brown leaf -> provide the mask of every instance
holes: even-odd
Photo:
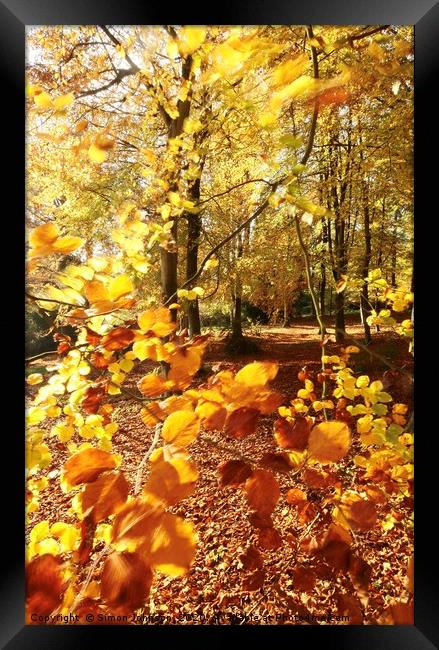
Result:
[[[310,433],[310,427],[308,421],[303,417],[296,417],[292,423],[283,418],[276,420],[274,424],[274,436],[278,445],[284,449],[299,451],[305,450],[307,446]]]
[[[105,559],[101,580],[101,592],[103,600],[116,612],[128,614],[144,605],[150,589],[153,575],[151,570],[138,553],[119,552],[114,552]]]
[[[262,587],[265,579],[265,570],[258,570],[253,573],[245,577],[242,582],[242,591],[256,591]]]
[[[101,344],[105,349],[110,350],[119,350],[124,348],[128,346],[134,339],[134,332],[130,329],[122,327],[117,327],[110,331],[109,333],[102,337]]]
[[[289,457],[287,453],[279,453],[279,454],[267,452],[262,457],[259,462],[259,463],[263,468],[282,473],[287,473],[291,471],[292,467]]]
[[[45,554],[34,558],[30,561],[26,568],[26,598],[27,616],[28,622],[32,622],[30,616],[34,614],[45,616],[50,614],[61,605],[63,594],[67,586],[62,576],[60,568],[63,562],[59,556],[54,556],[49,554]]]
[[[243,565],[244,570],[248,570],[253,571],[262,568],[263,564],[263,559],[260,553],[255,546],[251,545],[246,549],[245,553],[239,556],[239,559]]]
[[[361,606],[358,599],[351,595],[347,594],[338,594],[336,598],[338,615],[341,616],[346,616],[350,619],[344,623],[346,624],[353,625],[363,625],[363,616]]]
[[[293,587],[298,590],[308,592],[312,591],[315,585],[316,581],[315,573],[313,569],[299,565],[299,566],[293,568],[290,573],[293,578]]]
[[[275,550],[281,547],[283,543],[280,535],[278,531],[273,527],[265,527],[259,529],[258,536],[258,543],[260,547],[266,550]]]
[[[268,528],[273,528],[273,522],[271,516],[267,515],[262,516],[260,513],[254,512],[249,515],[248,519],[251,525],[255,528],[261,529]]]
[[[320,471],[310,467],[306,467],[302,475],[302,479],[309,487],[314,488],[325,488],[334,486],[340,483],[338,475],[332,472],[324,471]]]
[[[324,536],[319,548],[318,553],[329,565],[339,570],[346,572],[349,566],[351,555],[351,544],[352,540],[348,531],[335,524],[331,524],[327,532]]]
[[[253,477],[248,478],[245,484],[245,489],[248,505],[262,515],[269,515],[273,512],[280,495],[280,489],[277,481],[271,472],[261,469],[254,470]]]
[[[372,572],[372,567],[362,559],[352,554],[349,563],[348,572],[353,585],[357,591],[367,592],[369,585]]]
[[[96,529],[96,524],[90,515],[83,518],[81,525],[81,541],[78,548],[73,555],[73,560],[81,565],[87,564],[93,549],[94,541],[94,537]]]
[[[253,433],[256,429],[258,419],[260,414],[258,410],[254,408],[242,407],[228,414],[225,422],[225,426],[224,430],[226,434],[232,436],[237,439],[241,439],[248,435]]]
[[[299,522],[303,524],[307,524],[313,520],[316,516],[319,511],[319,507],[317,503],[308,501],[304,501],[299,503],[297,507],[297,515]]]
[[[88,483],[82,495],[82,509],[85,516],[90,514],[94,523],[98,523],[112,514],[116,513],[126,501],[129,493],[130,487],[123,473],[119,471],[109,471],[101,474],[95,482]]]
[[[116,459],[112,454],[106,451],[91,447],[78,452],[74,454],[68,459],[64,465],[65,474],[65,478],[71,486],[79,485],[82,483],[88,483],[93,481],[103,472],[107,470],[113,470],[116,466]]]
[[[99,383],[93,384],[88,387],[85,393],[84,399],[82,401],[82,406],[87,413],[93,414],[97,413],[102,403],[106,398],[107,393],[108,389],[108,385],[106,381]]]
[[[405,625],[414,625],[414,609],[413,602],[404,603],[402,602],[397,602],[387,607],[384,614],[384,624]]]
[[[238,460],[234,460],[230,461],[225,461],[218,466],[218,470],[220,475],[220,486],[224,487],[228,485],[237,486],[245,482],[248,478],[252,476],[253,472],[252,468],[245,462]]]

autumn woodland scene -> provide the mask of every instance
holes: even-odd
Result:
[[[395,25],[284,25],[230,26],[55,25],[26,27],[26,624],[33,625],[403,625],[413,624],[413,63],[413,27]]]

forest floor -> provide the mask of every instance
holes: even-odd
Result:
[[[322,506],[320,519],[300,521],[294,508],[284,498],[290,488],[310,489],[300,483],[299,476],[277,473],[282,495],[273,514],[274,525],[282,537],[283,545],[276,550],[263,552],[266,575],[263,587],[254,591],[243,591],[242,581],[245,576],[240,557],[250,542],[255,543],[255,532],[248,520],[249,509],[241,491],[233,487],[219,488],[217,465],[223,461],[246,455],[258,461],[265,453],[278,451],[273,436],[274,415],[262,417],[256,433],[241,440],[230,440],[215,432],[200,436],[190,447],[191,458],[197,466],[200,475],[195,493],[173,507],[172,511],[192,521],[199,537],[197,556],[189,572],[182,577],[171,578],[157,573],[150,595],[150,607],[143,612],[163,616],[163,622],[172,624],[229,623],[262,624],[325,624],[325,621],[298,620],[297,616],[338,614],[336,593],[353,593],[349,576],[331,569],[321,570],[299,542],[321,530],[330,523],[330,508]],[[386,532],[378,525],[354,539],[354,551],[371,566],[369,597],[354,614],[350,624],[377,624],[387,604],[407,599],[406,583],[407,561],[412,552],[412,530],[402,522],[410,517],[413,505],[412,498],[378,507],[378,521],[394,508],[404,515],[402,521]],[[258,346],[258,352],[252,355],[227,357],[222,336],[213,335],[205,357],[204,376],[197,377],[196,384],[205,383],[212,365],[235,370],[254,360],[271,360],[279,363],[279,372],[271,386],[285,396],[286,405],[303,385],[297,378],[298,371],[305,365],[314,370],[320,366],[320,345],[317,327],[311,319],[303,319],[289,328],[262,327],[250,337]],[[147,428],[139,416],[140,404],[125,398],[116,405],[114,420],[119,423],[119,430],[113,437],[113,451],[123,455],[122,469],[133,484],[139,463],[152,440],[154,428]],[[66,446],[49,437],[48,444],[53,456],[51,466],[43,471],[52,477],[47,489],[41,493],[40,508],[29,516],[28,531],[41,520],[75,522],[74,517],[68,513],[71,496],[61,492],[57,472],[67,458]],[[370,349],[396,366],[412,370],[412,360],[406,341],[389,332],[374,333]],[[378,380],[387,368],[383,361],[362,350],[355,358],[354,371]],[[403,381],[387,388],[397,402],[412,403],[412,385]],[[362,329],[356,317],[347,317],[347,335],[362,342]],[[344,465],[343,487],[350,487],[349,467],[354,468],[353,456],[359,451],[355,442]],[[127,388],[133,389],[138,379],[149,370],[143,365],[130,373]],[[305,568],[306,579],[300,590],[296,568]],[[341,346],[329,341],[326,354],[336,354]],[[53,419],[42,423],[49,427],[56,423]],[[38,387],[29,387],[30,398]],[[94,548],[97,554],[103,542]],[[33,364],[42,366],[42,359]],[[51,361],[44,360],[49,369]]]

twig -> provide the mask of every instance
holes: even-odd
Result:
[[[162,423],[156,424],[154,437],[151,444],[149,448],[142,459],[138,467],[135,481],[134,494],[136,495],[140,492],[141,486],[142,474],[143,468],[151,455],[159,439],[162,427]]]
[[[104,548],[96,557],[90,568],[84,583],[83,584],[80,591],[76,597],[70,609],[74,612],[76,608],[82,599],[83,595],[87,588],[92,578],[94,572],[98,564],[102,557],[108,553],[113,550],[111,546],[107,545]]]

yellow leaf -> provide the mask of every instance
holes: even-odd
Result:
[[[134,288],[133,282],[129,276],[124,274],[112,279],[109,284],[108,289],[110,296],[111,300],[116,301],[120,297],[132,292]]]
[[[205,40],[207,31],[205,27],[199,26],[186,26],[181,29],[178,35],[178,48],[181,56],[186,57],[198,49]]]
[[[179,52],[178,45],[175,40],[171,40],[167,42],[166,48],[167,54],[169,58],[174,59],[175,59],[179,56]]]
[[[46,520],[44,520],[35,525],[32,529],[30,533],[30,538],[31,542],[40,542],[45,538],[49,536],[50,532],[49,527],[49,522]]]
[[[207,270],[209,269],[218,267],[219,261],[217,258],[210,258],[206,263],[204,268]]]
[[[258,123],[262,128],[274,126],[277,122],[277,114],[274,112],[267,112],[261,114],[258,119]]]
[[[278,364],[271,362],[253,362],[245,366],[236,374],[235,378],[237,382],[245,384],[248,386],[260,386],[264,385],[269,381],[276,377],[278,370]]]
[[[43,381],[43,377],[41,373],[33,373],[29,375],[28,376],[26,380],[29,385],[35,385],[40,383]]]
[[[291,82],[301,75],[309,64],[309,59],[306,53],[304,53],[292,59],[289,59],[275,68],[273,75],[273,85],[277,86],[290,83]]]
[[[88,150],[88,154],[91,161],[95,163],[99,164],[103,163],[106,159],[108,154],[106,150],[100,148],[94,144],[91,144]]]
[[[200,421],[198,416],[193,412],[185,410],[181,410],[171,413],[166,419],[163,425],[162,432],[163,439],[167,442],[180,447],[185,447],[191,444],[196,438],[198,434],[200,426]]]
[[[200,130],[203,126],[201,121],[200,120],[189,118],[184,119],[183,130],[186,133],[191,134],[196,132]]]
[[[58,97],[53,100],[53,104],[54,108],[58,111],[61,111],[72,104],[74,100],[74,96],[73,93],[68,93],[68,94],[61,96]]]
[[[43,91],[43,92],[34,95],[34,101],[35,105],[39,108],[46,109],[52,107],[52,100],[50,96],[47,92]]]

